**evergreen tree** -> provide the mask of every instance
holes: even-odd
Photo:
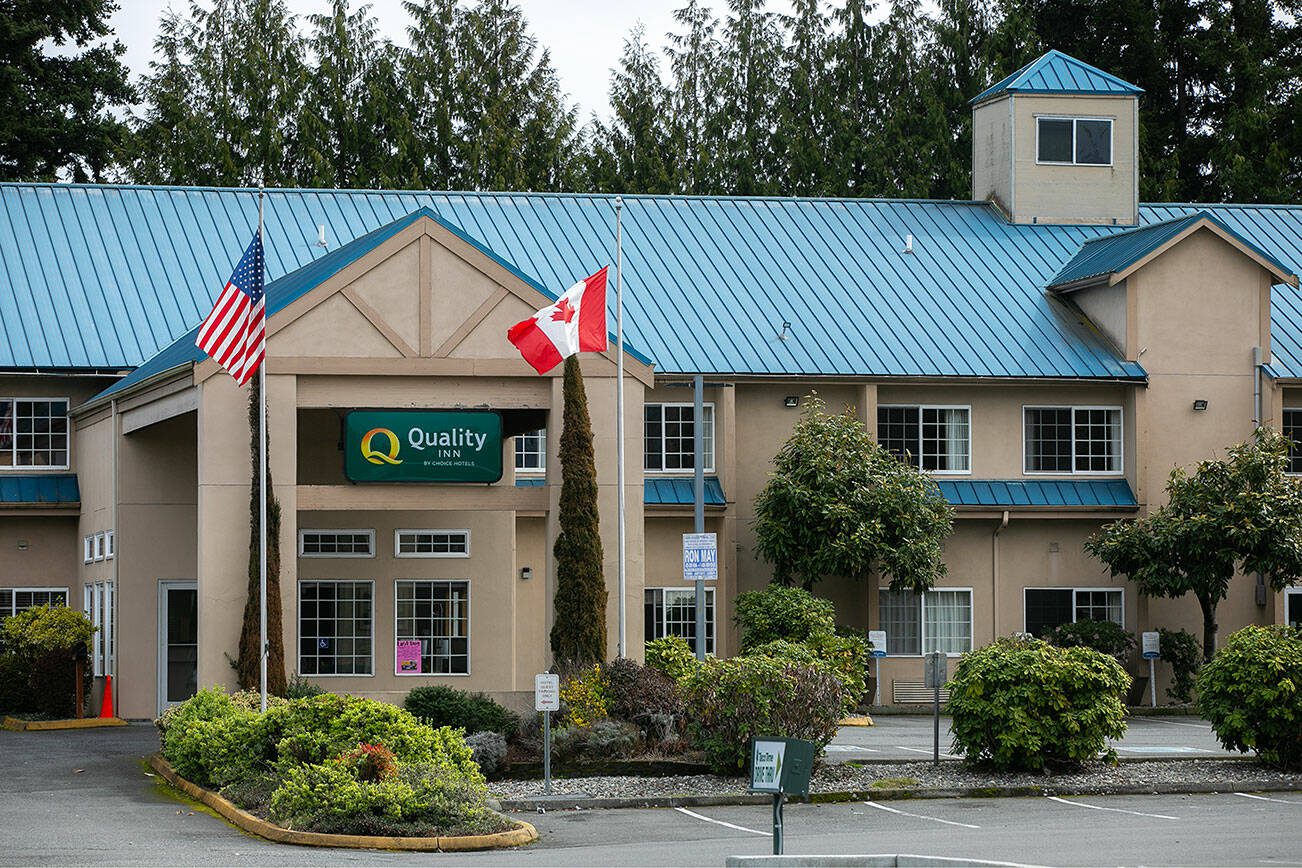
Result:
[[[555,621],[550,638],[554,663],[564,666],[586,667],[606,660],[606,611],[607,594],[603,570],[603,554],[599,528],[598,494],[592,435],[585,390],[577,356],[570,356],[564,363],[564,416],[560,444],[562,483],[559,507],[560,533],[554,546],[557,575],[555,598]]]
[[[251,381],[249,396],[249,411],[251,458],[249,585],[243,617],[236,667],[239,687],[244,690],[260,690],[261,593],[259,485],[260,459],[258,451],[260,378],[256,376]],[[280,581],[280,553],[281,509],[273,489],[269,457],[266,480],[267,508],[267,637],[268,641],[267,690],[269,695],[283,696],[287,688]],[[267,448],[270,453],[269,435]]]
[[[794,0],[792,14],[784,18],[784,26],[790,34],[789,44],[784,48],[782,90],[778,103],[779,118],[775,147],[782,166],[783,190],[791,195],[822,195],[835,188],[830,186],[829,115],[836,103],[828,85],[829,69],[827,51],[829,39],[827,16],[822,13],[820,0]]]
[[[778,166],[778,155],[773,146],[778,123],[778,106],[781,89],[779,73],[783,47],[777,16],[765,9],[765,0],[728,0],[729,13],[723,27],[719,85],[724,110],[713,114],[716,124],[708,126],[717,138],[717,151],[721,156],[721,192],[737,195],[758,195],[778,192],[785,181]]]
[[[460,79],[456,56],[456,41],[462,14],[458,0],[404,0],[404,7],[413,20],[407,30],[410,47],[402,58],[402,72],[409,100],[413,148],[404,160],[416,186],[440,189],[463,187],[459,151],[455,135],[457,113],[463,102],[457,88]]]
[[[125,69],[119,59],[125,48],[116,40],[95,43],[112,34],[108,22],[117,7],[111,0],[11,0],[0,5],[0,180],[102,180],[128,130],[111,111],[133,98]],[[47,50],[52,46],[76,46],[78,51],[56,54]]]
[[[719,192],[715,168],[715,155],[719,146],[717,117],[722,110],[719,91],[721,48],[716,35],[718,20],[700,0],[688,0],[687,5],[673,12],[674,18],[683,31],[669,34],[670,45],[666,50],[673,76],[670,117],[671,133],[678,177],[675,186],[679,192],[690,194],[707,194]]]
[[[638,24],[625,41],[619,68],[613,71],[609,95],[613,118],[607,125],[594,117],[588,173],[588,185],[595,190],[605,192],[667,193],[673,191],[673,158],[667,116],[669,93],[661,78],[658,58],[647,45],[644,26]]]

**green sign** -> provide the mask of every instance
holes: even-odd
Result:
[[[494,412],[422,411],[383,411],[352,411],[345,418],[345,475],[352,482],[491,483],[499,481],[502,475],[502,418]]]

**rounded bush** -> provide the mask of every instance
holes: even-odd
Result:
[[[844,698],[841,686],[825,669],[765,656],[746,656],[733,658],[707,660],[682,686],[690,743],[703,752],[710,767],[719,774],[738,774],[745,768],[749,739],[757,735],[770,735],[813,740],[820,751],[835,735]]]
[[[742,654],[756,647],[780,640],[804,643],[815,637],[832,635],[835,628],[835,609],[831,601],[817,597],[802,589],[774,584],[760,590],[741,593],[736,598],[734,620],[739,629]]]
[[[645,658],[647,666],[660,672],[675,682],[681,682],[694,672],[699,663],[689,643],[678,635],[669,635],[658,639],[647,642],[645,646]]]
[[[505,767],[508,754],[508,745],[504,736],[500,733],[492,731],[483,731],[467,736],[465,740],[467,745],[471,749],[473,758],[486,777],[492,777]]]
[[[218,687],[200,690],[195,696],[171,710],[162,733],[162,752],[180,775],[201,786],[220,787],[252,776],[259,764],[268,758],[259,714],[239,708],[233,700]]]
[[[586,727],[574,726],[564,727],[553,732],[553,755],[560,761],[582,760],[588,762],[626,758],[634,755],[641,745],[641,731],[637,726],[627,722],[608,719],[601,719]]]
[[[675,682],[659,671],[626,658],[619,658],[609,664],[605,670],[607,707],[609,715],[613,718],[638,724],[645,729],[648,721],[655,717],[665,715],[682,718],[682,702]]]
[[[1103,755],[1109,738],[1121,738],[1126,730],[1124,696],[1132,681],[1114,658],[1085,647],[1056,648],[1041,640],[1005,638],[962,656],[949,686],[954,748],[971,764],[992,766],[1002,770],[1053,770],[1083,763]],[[1115,752],[1108,749],[1105,756],[1115,760]]]
[[[1226,748],[1243,752],[1254,750],[1264,762],[1295,769],[1302,766],[1302,632],[1295,628],[1277,625],[1268,627],[1250,626],[1231,634],[1210,662],[1204,665],[1197,679],[1199,709],[1211,724],[1219,740]]]
[[[865,661],[868,653],[865,643],[852,637],[823,634],[805,643],[777,640],[756,647],[747,652],[747,656],[762,656],[814,667],[826,672],[838,681],[843,691],[842,711],[848,714],[856,709],[866,690]]]
[[[1137,645],[1134,635],[1113,621],[1085,619],[1071,623],[1065,623],[1048,632],[1044,637],[1049,643],[1058,647],[1086,647],[1112,657],[1122,662]]]
[[[90,685],[89,642],[96,629],[84,613],[61,605],[42,605],[0,620],[0,637],[7,656],[12,655],[17,672],[25,673],[29,690],[25,696],[20,691],[14,697],[27,700],[27,708],[10,710],[33,711],[48,718],[68,718],[76,716],[76,663],[82,661],[86,688]]]
[[[408,712],[435,727],[446,726],[463,729],[467,734],[488,731],[497,732],[507,737],[514,735],[519,728],[520,722],[519,716],[483,693],[471,693],[440,685],[417,687],[408,694],[403,704]]]

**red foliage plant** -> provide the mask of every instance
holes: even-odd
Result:
[[[349,767],[360,781],[378,782],[393,777],[397,772],[396,756],[387,748],[382,745],[361,742],[357,748],[340,755],[337,761]]]

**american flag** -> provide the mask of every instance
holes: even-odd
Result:
[[[242,386],[253,376],[265,355],[264,255],[260,233],[255,235],[200,329],[195,344],[217,362]]]

